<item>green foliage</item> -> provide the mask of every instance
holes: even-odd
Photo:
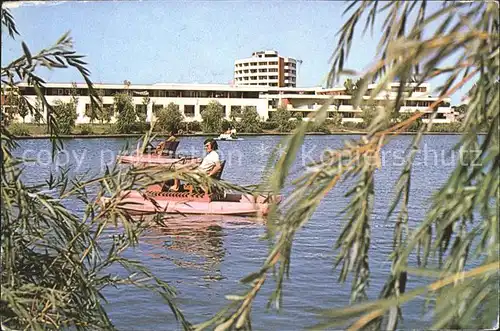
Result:
[[[253,133],[257,133],[262,132],[260,117],[255,107],[245,106],[242,111],[239,131],[244,132]]]
[[[463,124],[459,122],[456,122],[452,123],[434,123],[429,131],[434,132],[463,132],[462,125]]]
[[[310,123],[308,123],[307,132],[323,133],[327,134],[331,133],[329,128],[327,122],[325,121],[319,124],[314,121],[310,121]]]
[[[467,108],[468,108],[466,104],[462,104],[456,107],[453,107],[455,111],[459,112],[461,114],[465,114],[467,112]]]
[[[151,100],[149,96],[146,96],[142,98],[142,109],[137,109],[137,117],[139,120],[139,122],[146,122],[147,118],[147,107],[149,104]]]
[[[43,101],[37,95],[35,105],[35,110],[33,113],[33,122],[37,124],[38,124],[42,123],[44,119],[43,118],[44,111],[43,110]]]
[[[291,250],[296,234],[308,222],[325,196],[336,188],[350,200],[341,214],[345,220],[338,236],[334,239],[341,282],[350,282],[351,306],[320,310],[322,322],[313,329],[395,330],[411,300],[424,296],[433,303],[424,307],[433,317],[431,329],[477,329],[494,327],[498,320],[499,247],[500,149],[500,123],[498,77],[500,66],[498,51],[500,47],[498,8],[497,2],[444,2],[439,6],[429,6],[429,1],[363,1],[349,2],[346,13],[350,13],[338,34],[339,40],[332,58],[333,65],[328,78],[328,86],[338,82],[342,74],[357,75],[355,71],[345,67],[361,22],[364,32],[374,28],[376,19],[381,21],[382,37],[372,61],[375,65],[367,70],[355,90],[355,105],[360,104],[362,95],[369,94],[371,101],[392,82],[397,79],[401,85],[395,101],[367,120],[370,124],[365,135],[356,141],[347,141],[339,149],[326,151],[324,158],[305,169],[294,169],[300,176],[291,180],[288,176],[304,140],[306,125],[302,125],[286,140],[284,151],[278,150],[271,156],[266,173],[271,174],[261,187],[278,194],[290,181],[289,194],[267,219],[267,235],[271,246],[267,257],[259,268],[241,281],[247,286],[243,294],[227,296],[232,302],[211,319],[198,325],[197,329],[217,325],[218,330],[249,328],[251,324],[251,309],[269,276],[273,276],[275,286],[268,303],[280,309],[283,298],[283,287],[291,269]],[[390,206],[386,224],[392,224],[393,244],[387,257],[391,263],[384,286],[380,288],[379,300],[366,303],[368,286],[378,286],[371,283],[372,213],[377,190],[374,173],[382,166],[380,150],[396,135],[406,130],[425,113],[416,113],[405,121],[391,124],[393,117],[406,97],[405,90],[409,82],[420,83],[438,78],[445,83],[438,87],[439,99],[427,109],[435,116],[438,104],[458,91],[467,83],[476,80],[462,125],[464,131],[455,149],[461,156],[442,186],[438,187],[429,204],[425,206],[426,215],[414,227],[408,220],[415,217],[409,208],[411,180],[418,180],[412,172],[416,155],[421,147],[423,134],[437,124],[422,123],[405,155],[405,163],[395,186],[394,200],[381,202]],[[422,288],[415,279],[420,275],[438,278]],[[347,190],[336,185],[347,180],[352,183]],[[368,93],[368,82],[376,82],[375,88]],[[325,114],[316,113],[320,123]]]
[[[94,133],[93,128],[93,126],[89,124],[82,124],[78,126],[79,132],[79,134],[84,135],[90,135]]]
[[[84,115],[89,118],[89,122],[92,123],[96,120],[100,120],[102,124],[104,121],[109,122],[113,113],[109,114],[109,109],[103,109],[103,104],[104,90],[100,89],[96,91],[97,99],[95,103],[92,103],[86,107]],[[76,88],[73,88],[71,93],[75,96],[78,94]]]
[[[457,119],[460,121],[464,119],[463,118],[467,112],[467,105],[465,104],[460,104],[462,105],[452,107],[452,108],[455,112],[459,112],[458,113]]]
[[[298,121],[302,121],[304,116],[302,112],[300,111],[295,112],[293,113],[293,117]]]
[[[353,81],[349,78],[350,79],[346,79],[344,83],[344,88],[346,89],[346,93],[351,96],[354,95],[354,94],[356,87]]]
[[[342,115],[337,112],[330,112],[328,113],[328,117],[325,121],[326,124],[329,125],[333,126],[336,128],[340,128],[342,125]]]
[[[263,130],[274,130],[278,128],[279,126],[280,125],[276,122],[271,120],[270,122],[269,120],[261,123],[261,126]]]
[[[110,123],[112,117],[114,113],[114,110],[112,106],[102,106],[101,111],[101,115],[99,119],[101,122],[102,123]]]
[[[159,131],[165,133],[172,132],[177,133],[181,128],[184,117],[179,108],[180,107],[172,102],[158,112],[155,127]]]
[[[12,107],[2,107],[1,112],[1,121],[2,125],[6,126],[10,125],[13,120],[14,116],[13,109]]]
[[[221,131],[225,132],[226,131],[232,128],[233,124],[233,123],[224,118],[223,120],[222,118],[221,127]]]
[[[9,126],[9,130],[12,135],[17,136],[28,136],[30,135],[30,131],[26,124],[22,123],[13,123]]]
[[[218,133],[222,131],[222,121],[224,117],[224,107],[217,101],[211,100],[204,110],[201,115],[202,119],[202,126],[203,132],[208,133]]]
[[[108,128],[107,127],[103,133],[106,134],[115,135],[113,134],[118,134],[119,132],[116,124],[110,124]]]
[[[19,98],[18,109],[18,113],[21,117],[23,119],[23,123],[25,122],[25,118],[29,113],[29,108],[26,103],[28,102],[22,97]]]
[[[119,203],[115,196],[104,206],[98,204],[95,198],[110,192],[120,192],[134,187],[136,180],[146,183],[156,176],[164,182],[165,170],[159,174],[138,175],[131,169],[125,171],[115,166],[109,168],[103,177],[89,178],[80,174],[72,175],[67,167],[35,183],[23,182],[25,160],[15,157],[11,152],[18,147],[9,129],[17,130],[18,123],[8,129],[2,121],[1,129],[2,169],[0,197],[1,225],[0,237],[1,247],[0,271],[1,295],[0,313],[2,330],[43,330],[50,329],[101,330],[113,330],[114,326],[105,309],[107,287],[134,286],[155,292],[164,299],[185,330],[190,326],[173,302],[175,291],[169,284],[159,279],[139,263],[126,258],[122,255],[127,249],[136,245],[144,228],[143,222],[136,222],[116,208]],[[40,65],[50,69],[72,67],[79,71],[86,82],[93,102],[95,95],[89,75],[81,56],[72,51],[72,40],[66,33],[53,46],[33,54],[24,42],[20,44],[24,54],[13,62],[2,67],[2,83],[10,89],[16,89],[16,82],[25,81],[32,85],[44,106],[48,109],[47,125],[51,134],[55,134],[54,152],[63,147],[57,134],[68,130],[74,123],[77,98],[66,104],[59,102],[52,108],[41,91],[43,80],[35,74]],[[6,28],[11,36],[18,33],[14,21],[8,9],[2,8],[2,28]],[[67,208],[67,201],[79,203],[81,207],[74,210]],[[108,231],[113,227],[115,232],[110,237]]]
[[[150,128],[150,123],[144,122],[135,122],[133,126],[132,127],[132,131],[138,133],[146,133]]]
[[[343,128],[350,130],[356,130],[365,129],[365,124],[361,122],[344,122],[342,125]]]
[[[140,106],[136,107],[136,115],[139,122],[144,123],[146,122],[147,118],[147,107],[151,100],[149,96],[146,96],[142,98],[142,103]]]
[[[73,129],[75,125],[75,122],[78,116],[76,109],[76,104],[72,101],[66,103],[57,99],[54,104],[53,111],[53,115],[56,120],[60,134],[71,134]]]
[[[7,125],[13,121],[16,117],[16,115],[20,115],[23,119],[23,123],[25,118],[28,114],[28,108],[25,99],[20,95],[13,89],[10,90],[5,93],[2,89],[2,93],[5,97],[5,101],[6,107],[2,107],[2,119]]]
[[[358,79],[355,83],[352,79],[349,78],[344,81],[344,87],[346,90],[346,94],[352,96],[353,100],[354,99],[358,96],[357,92],[361,90],[364,83],[362,78]]]
[[[127,93],[117,93],[114,97],[114,107],[117,113],[117,122],[116,122],[118,133],[130,133],[133,131],[136,121],[136,115],[133,103],[132,97]]]
[[[294,127],[295,124],[290,121],[291,117],[291,112],[287,109],[283,107],[278,107],[274,114],[273,113],[272,120],[273,122],[277,123],[278,127],[277,126],[278,131],[283,132],[287,132],[291,131]]]
[[[184,122],[183,125],[184,129],[185,127],[186,132],[201,132],[202,130],[202,126],[200,122],[196,121],[191,121],[189,122]]]
[[[145,123],[147,119],[147,110],[143,108],[137,107],[136,111],[136,115],[138,122]]]
[[[376,107],[372,106],[363,106],[362,108],[362,112],[361,116],[363,120],[365,127],[369,127],[372,122],[378,114],[380,112],[379,111]]]
[[[242,111],[242,107],[240,106],[237,106],[233,107],[235,108],[231,107],[230,118],[233,122],[234,120],[235,122],[236,118],[241,117]]]
[[[94,109],[91,107],[89,107],[85,109],[85,116],[89,118],[89,122],[92,123],[96,120],[97,120],[99,116],[98,117],[98,112]]]
[[[422,118],[418,118],[417,120],[411,122],[411,123],[408,127],[407,125],[406,131],[412,132],[416,132],[419,131],[423,124]],[[398,112],[394,119],[396,123],[400,123],[405,121],[409,119],[413,114],[414,116],[414,112]]]

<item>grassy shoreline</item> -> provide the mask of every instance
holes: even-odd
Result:
[[[93,124],[91,128],[90,132],[82,132],[82,128],[88,128],[88,125],[77,125],[73,130],[72,134],[60,135],[61,138],[68,139],[82,139],[105,138],[130,138],[142,136],[144,133],[137,132],[135,133],[123,134],[112,132],[112,125],[108,124]],[[23,124],[24,130],[21,132],[11,131],[17,139],[48,139],[52,135],[46,134],[46,125]],[[366,133],[365,129],[330,128],[329,133],[321,132],[307,132],[306,135],[362,135]],[[275,135],[277,136],[290,135],[292,132],[280,132],[276,130],[264,130],[260,133],[238,133],[239,136],[270,136]],[[220,133],[189,132],[191,133],[183,133],[178,135],[179,137],[200,136],[218,136]],[[461,132],[449,130],[451,131],[444,131],[426,132],[425,135],[461,135]],[[418,133],[414,131],[398,133],[401,135],[414,135]],[[166,133],[156,133],[157,137],[165,137]]]
[[[83,135],[79,134],[63,135],[59,135],[60,138],[65,139],[87,139],[110,138],[137,138],[142,136],[144,134],[134,133],[132,134],[95,134]],[[357,132],[353,131],[347,131],[343,132],[333,132],[329,133],[313,132],[306,133],[306,135],[319,135],[324,136],[333,135],[331,136],[340,135],[363,135],[367,133],[362,131]],[[238,136],[282,136],[291,135],[291,133],[272,132],[264,133],[242,133]],[[39,134],[41,135],[19,136],[15,136],[15,139],[21,140],[34,139],[48,139],[52,137],[47,134]],[[218,134],[202,133],[193,133],[189,134],[182,134],[177,137],[191,137],[200,136],[204,137],[213,136],[211,137],[218,136]],[[424,135],[461,135],[461,132],[425,132]],[[397,135],[416,135],[418,132],[402,132]],[[167,137],[163,134],[157,134],[157,137]]]

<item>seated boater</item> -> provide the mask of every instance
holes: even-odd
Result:
[[[155,154],[160,155],[162,155],[165,147],[166,143],[170,142],[174,142],[179,141],[175,135],[174,132],[170,131],[169,133],[169,137],[163,141],[158,144],[155,149]]]
[[[214,139],[210,138],[204,141],[204,146],[207,152],[207,155],[203,159],[201,163],[194,171],[201,172],[206,174],[211,177],[217,174],[221,169],[221,164],[219,155],[217,151],[218,147],[217,143]],[[171,186],[169,190],[172,191],[179,191],[180,187],[180,179],[174,179],[174,185]],[[206,189],[203,190],[207,193]]]

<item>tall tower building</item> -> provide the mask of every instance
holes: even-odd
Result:
[[[266,86],[283,87],[296,87],[296,78],[297,60],[293,58],[280,56],[277,51],[271,50],[269,51],[262,51],[254,52],[251,57],[243,59],[236,60],[234,66],[234,85],[240,85]]]

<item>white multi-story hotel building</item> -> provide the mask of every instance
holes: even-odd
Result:
[[[279,87],[295,87],[297,75],[297,60],[293,58],[280,56],[277,51],[262,51],[254,52],[251,57],[243,59],[236,60],[234,64],[234,85],[262,86]]]
[[[328,113],[331,118],[338,112],[341,116],[343,122],[362,122],[362,110],[353,108],[351,97],[343,87],[325,89],[320,87],[314,88],[277,87],[265,86],[239,86],[216,84],[159,84],[147,85],[95,84],[94,88],[102,95],[103,107],[113,107],[113,96],[118,93],[127,91],[131,95],[136,109],[147,112],[147,121],[152,121],[154,110],[172,102],[178,105],[181,112],[185,117],[186,121],[202,121],[201,114],[209,102],[214,100],[220,103],[224,108],[226,117],[229,118],[232,110],[246,106],[254,106],[263,121],[271,117],[278,107],[285,107],[295,115],[299,112],[305,118],[312,112],[317,111],[328,99],[333,98],[332,103],[328,108]],[[88,123],[89,119],[85,115],[85,110],[90,106],[87,85],[83,83],[74,85],[70,83],[46,83],[43,91],[49,103],[53,105],[57,99],[68,103],[71,99],[71,92],[74,87],[78,95],[77,113],[78,113],[77,123]],[[413,85],[408,87],[416,89],[411,96],[407,95],[400,112],[411,112],[415,111],[432,112],[429,107],[439,99],[430,95],[430,84],[424,83],[417,87]],[[454,111],[450,106],[450,99],[445,99],[437,105],[437,115],[434,123],[448,123],[456,120]],[[395,82],[389,85],[388,89],[380,94],[375,99],[375,105],[381,105],[388,100],[394,100],[400,83]],[[36,96],[34,88],[26,84],[19,84],[19,92],[25,96],[32,105],[36,105]],[[364,98],[368,100],[370,91],[376,86],[371,84]],[[24,120],[28,123],[32,121],[29,114]],[[7,107],[5,100],[2,95],[2,107]],[[149,103],[144,103],[144,96],[149,96]],[[112,118],[111,122],[116,121],[116,114]],[[428,115],[424,115],[424,121],[427,121]]]

